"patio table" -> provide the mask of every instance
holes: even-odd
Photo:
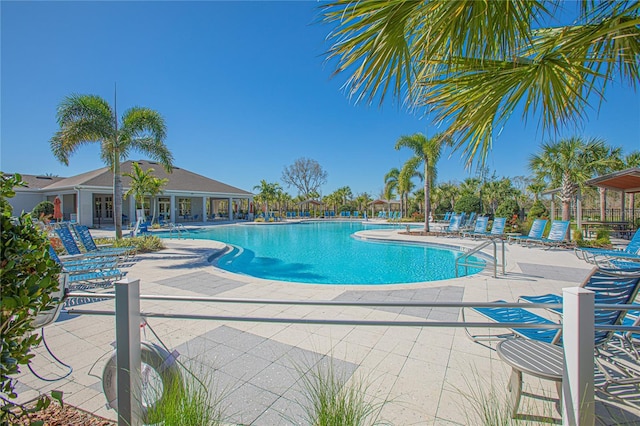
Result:
[[[519,404],[522,393],[522,374],[526,373],[539,378],[555,381],[558,395],[562,400],[562,383],[564,359],[564,355],[562,347],[544,342],[522,338],[515,338],[502,341],[495,348],[499,357],[512,368],[511,376],[508,388],[511,394],[512,410],[512,417],[516,417]]]

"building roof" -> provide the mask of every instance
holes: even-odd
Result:
[[[167,173],[161,164],[146,160],[134,161],[139,164],[142,169],[146,171],[152,167],[154,177],[168,179],[168,183],[163,187],[163,191],[195,192],[231,194],[240,195],[252,195],[252,193],[189,171],[178,167],[174,167],[172,173]],[[46,191],[53,191],[84,186],[91,187],[104,187],[109,189],[113,188],[113,175],[109,167],[102,168],[67,178],[53,178],[48,184],[37,188]],[[131,172],[133,161],[129,160],[121,164],[122,174]],[[131,178],[123,176],[122,180],[124,189],[130,187]]]
[[[61,180],[65,179],[64,177],[52,176],[30,175],[20,174],[24,183],[25,182],[28,186],[21,188],[17,188],[18,190],[22,189],[33,190],[38,190],[49,186]]]
[[[601,176],[591,179],[586,182],[588,185],[626,192],[627,193],[636,193],[640,192],[640,168],[635,167]]]

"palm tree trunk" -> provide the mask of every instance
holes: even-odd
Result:
[[[602,221],[606,221],[606,188],[599,188],[600,206],[600,220]]]
[[[123,193],[120,165],[118,152],[114,156],[113,170],[114,176],[114,195],[113,193],[114,220],[116,235],[116,239],[122,239],[122,215]]]
[[[570,220],[570,203],[573,197],[575,190],[575,184],[570,180],[569,175],[565,173],[562,179],[562,185],[560,193],[560,198],[562,205],[562,220],[566,221]]]
[[[425,200],[424,204],[425,208],[424,212],[425,214],[425,232],[430,232],[429,222],[429,218],[431,209],[430,196],[430,185],[429,166],[428,159],[425,155],[424,162],[424,192]]]

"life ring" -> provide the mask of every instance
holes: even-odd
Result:
[[[177,386],[173,389],[182,389],[182,376],[174,354],[170,353],[159,345],[147,342],[141,342],[141,350],[142,402],[141,413],[143,422],[148,423],[150,413],[168,397],[169,386]],[[104,367],[102,379],[103,390],[109,407],[118,410],[116,373],[117,373],[116,352],[114,352]]]
[[[66,296],[66,291],[68,287],[68,273],[61,273],[59,276],[59,285],[57,290],[51,293],[50,297],[53,299],[57,299],[57,301],[53,302],[54,306],[50,309],[39,312],[31,323],[31,326],[35,329],[42,328],[55,322],[59,316],[64,304]]]

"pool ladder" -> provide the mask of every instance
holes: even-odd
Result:
[[[497,251],[497,244],[496,240],[499,240],[501,244],[501,259],[502,275],[505,275],[505,247],[504,240],[495,238],[491,238],[483,242],[474,248],[464,252],[464,253],[457,257],[455,261],[455,265],[456,277],[458,277],[458,267],[461,266],[465,267],[465,274],[468,274],[468,267],[484,268],[487,263],[471,259],[471,256],[479,252],[490,245],[493,245],[493,261],[489,260],[488,263],[493,266],[493,277],[497,279],[497,266],[498,262]]]
[[[171,222],[168,224],[169,230],[169,235],[171,239],[173,236],[173,234],[175,231],[179,240],[184,232],[190,236],[190,233],[188,229],[181,223],[176,224]]]

